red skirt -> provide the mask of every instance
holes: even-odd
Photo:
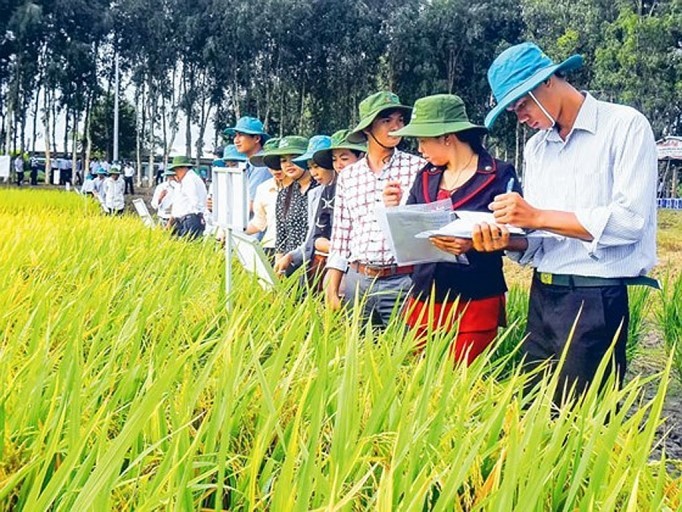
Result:
[[[410,297],[406,305],[406,322],[409,327],[417,330],[418,350],[423,349],[428,331],[454,331],[459,320],[459,328],[450,352],[457,363],[465,360],[469,364],[490,345],[497,335],[498,327],[506,324],[505,305],[505,294],[483,299],[430,304],[429,301],[421,301]]]

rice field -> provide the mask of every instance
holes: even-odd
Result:
[[[548,376],[529,395],[520,393],[528,377],[517,369],[515,349],[522,336],[525,289],[517,287],[510,293],[510,326],[502,333],[495,349],[468,368],[454,367],[448,357],[448,339],[433,333],[423,355],[417,356],[398,319],[378,337],[362,330],[357,316],[331,313],[315,298],[298,299],[293,279],[266,293],[247,274],[236,272],[232,312],[225,310],[222,252],[211,243],[191,243],[169,239],[164,231],[146,229],[136,217],[110,218],[99,215],[97,207],[78,195],[61,192],[0,190],[0,380],[0,510],[50,511],[162,510],[489,511],[540,510],[659,511],[682,509],[680,463],[660,449],[664,404],[680,369],[680,277],[670,277],[664,294],[648,295],[639,300],[640,337],[653,329],[663,333],[669,348],[658,372],[630,377],[623,389],[592,390],[581,404],[558,411],[551,402],[558,382]]]

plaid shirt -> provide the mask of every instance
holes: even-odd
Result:
[[[383,190],[387,182],[396,180],[400,182],[403,192],[403,201],[407,199],[408,193],[418,172],[426,163],[422,158],[396,150],[380,173],[376,174],[369,168],[366,157],[346,168],[339,174],[336,193],[330,253],[330,261],[342,258],[350,262],[359,262],[377,265],[389,265],[395,261],[375,214],[375,205],[383,205]],[[330,263],[328,267],[346,270]]]

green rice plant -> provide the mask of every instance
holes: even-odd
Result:
[[[623,389],[592,390],[581,403],[557,412],[551,401],[558,381],[547,377],[529,396],[521,393],[529,377],[491,351],[468,367],[454,366],[449,356],[450,334],[432,333],[422,354],[414,351],[415,341],[397,316],[386,331],[376,334],[362,328],[357,310],[348,315],[331,312],[315,297],[299,298],[295,280],[281,282],[273,291],[263,291],[250,275],[236,269],[231,312],[225,309],[222,252],[210,242],[172,241],[164,231],[145,229],[137,219],[82,215],[87,207],[61,193],[31,192],[0,209],[1,290],[0,311],[0,510],[137,510],[459,510],[463,511],[552,510],[678,510],[682,505],[680,482],[666,471],[666,458],[652,457],[672,363],[660,375],[630,380]],[[510,328],[500,335],[500,348],[515,334]],[[50,203],[48,213],[22,203]],[[645,384],[656,388],[653,397],[642,393]]]
[[[528,313],[529,301],[529,293],[527,289],[517,286],[512,286],[507,293],[506,300],[506,309],[507,327],[504,331],[504,336],[500,337],[493,355],[493,360],[497,362],[505,361],[506,372],[511,372],[517,367],[521,360],[520,347],[525,337]]]
[[[663,291],[661,295],[661,304],[657,311],[657,317],[659,326],[664,337],[666,349],[673,359],[678,378],[682,380],[682,275],[679,275],[675,278],[667,277],[663,282]]]
[[[646,331],[647,324],[646,320],[649,314],[651,307],[651,301],[650,299],[651,287],[639,286],[637,287],[631,287],[628,289],[629,307],[629,322],[626,355],[628,361],[631,361],[639,352],[642,338]]]

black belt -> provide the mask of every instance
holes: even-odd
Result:
[[[543,272],[535,271],[534,275],[542,284],[549,285],[567,287],[598,287],[621,286],[631,286],[636,285],[645,286],[649,286],[656,289],[660,289],[660,283],[656,279],[645,276],[618,278],[608,278],[574,275],[554,274]]]

